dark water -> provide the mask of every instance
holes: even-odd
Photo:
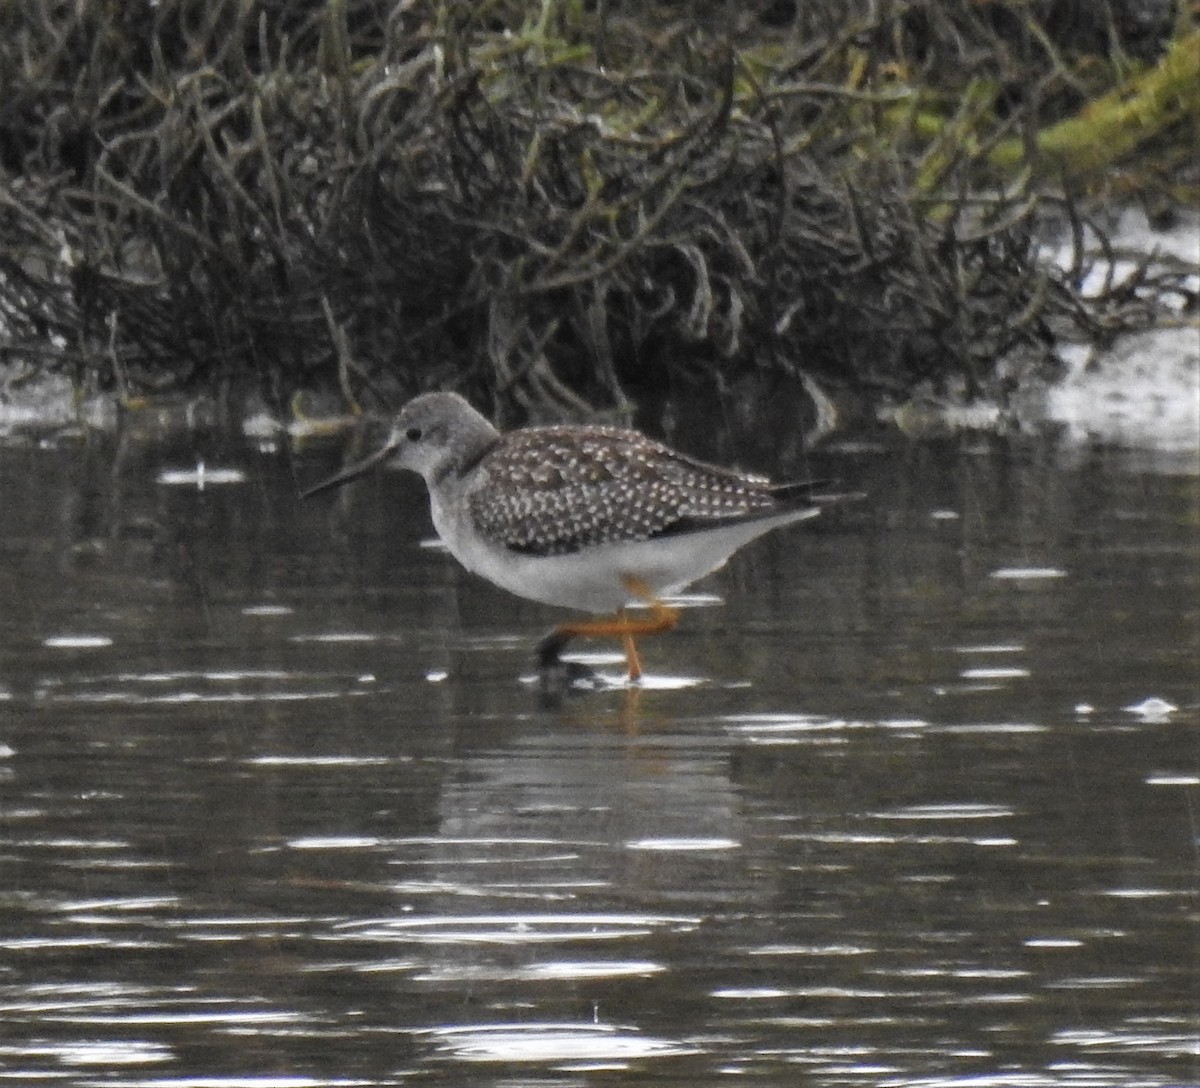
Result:
[[[758,542],[700,589],[726,599],[687,609],[677,633],[644,645],[648,684],[548,702],[529,681],[531,645],[557,614],[478,584],[420,541],[429,529],[419,483],[393,475],[302,505],[284,457],[206,442],[203,480],[169,473],[195,468],[197,453],[123,438],[0,448],[0,1084],[106,1086],[579,1085],[1152,1086],[1200,1085],[1200,734],[1198,500],[1194,459],[980,441],[834,450],[813,466],[871,494],[841,515]],[[329,448],[300,456],[306,483],[333,466]],[[607,672],[620,671],[609,647],[587,645]]]

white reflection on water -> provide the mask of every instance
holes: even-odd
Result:
[[[377,1081],[338,1077],[334,1078],[271,1074],[256,1075],[216,1076],[199,1076],[185,1075],[177,1077],[129,1080],[119,1079],[88,1080],[76,1082],[75,1088],[367,1088],[378,1083]]]
[[[1113,898],[1124,899],[1152,899],[1176,897],[1192,897],[1196,894],[1194,888],[1175,889],[1157,888],[1115,888],[1102,891],[1101,895]]]
[[[727,987],[710,991],[710,996],[725,999],[750,1000],[785,998],[795,996],[795,990],[766,986],[757,986],[755,987]]]
[[[307,767],[356,767],[381,766],[404,761],[387,757],[334,755],[302,756],[264,755],[250,758],[244,761],[248,765],[256,766]],[[333,839],[334,845],[341,847],[341,840]]]
[[[454,864],[490,862],[496,858],[495,848],[520,846],[549,847],[560,850],[565,846],[602,846],[600,840],[569,840],[560,838],[510,837],[471,837],[449,836],[444,837],[412,836],[388,838],[362,836],[345,838],[333,836],[321,837],[306,837],[289,840],[285,845],[297,849],[330,849],[386,847],[390,848],[432,846],[465,846],[479,848],[479,857],[457,857]],[[395,864],[413,864],[406,860]],[[506,862],[512,859],[506,856],[502,860]],[[567,856],[574,858],[578,855],[573,853]],[[302,765],[310,761],[301,759]]]
[[[43,640],[43,645],[49,648],[68,648],[72,649],[91,648],[100,648],[112,646],[114,640],[107,636],[77,634],[79,635],[67,635],[53,636]]]
[[[476,1062],[554,1063],[589,1061],[616,1061],[697,1054],[697,1049],[677,1041],[640,1034],[635,1028],[596,1024],[570,1023],[508,1023],[428,1028],[421,1032],[433,1041],[438,1051],[459,1061]]]
[[[1009,667],[976,667],[960,670],[960,677],[964,679],[975,680],[1028,678],[1031,674],[1030,670],[1022,667],[1011,666]]]
[[[5,1066],[12,1067],[5,1059],[49,1058],[65,1066],[118,1066],[143,1065],[175,1060],[176,1056],[172,1049],[162,1044],[136,1040],[92,1040],[82,1039],[48,1043],[32,1043],[28,1045],[0,1046],[0,1081],[11,1081],[10,1073],[2,1071]],[[30,1079],[50,1080],[46,1075],[30,1075]],[[12,1075],[19,1076],[26,1075],[14,1070]]]
[[[648,961],[598,960],[554,960],[515,966],[476,964],[471,963],[435,965],[430,969],[418,971],[411,976],[417,981],[441,983],[447,982],[567,981],[649,977],[667,971],[665,965]],[[378,965],[367,963],[356,965],[355,970],[368,971],[378,969]],[[410,962],[409,969],[417,966]]]
[[[725,731],[743,738],[747,744],[779,746],[802,743],[812,745],[843,743],[837,735],[859,731],[886,730],[898,735],[926,732],[933,734],[1027,734],[1048,732],[1051,726],[1025,721],[980,721],[937,723],[918,718],[885,718],[874,720],[827,718],[815,715],[793,715],[764,713],[755,715],[728,715],[721,720]],[[999,678],[1016,678],[1029,675],[1025,669],[980,670],[979,674],[990,673]],[[998,686],[980,687],[976,690],[1000,690]]]
[[[375,679],[366,675],[351,677],[327,673],[295,672],[279,669],[226,668],[209,670],[182,669],[108,673],[89,676],[49,677],[42,679],[34,695],[38,701],[58,704],[154,706],[161,705],[269,703],[342,698],[378,693],[378,689],[368,687]]]
[[[1100,1070],[1082,1066],[1070,1069],[1042,1072],[982,1072],[966,1076],[941,1076],[895,1079],[879,1081],[879,1088],[1110,1088],[1114,1085],[1113,1070]],[[1138,1080],[1135,1084],[1126,1083],[1125,1088],[1147,1088],[1151,1085],[1166,1085],[1161,1081]],[[988,1053],[979,1057],[991,1057]]]
[[[1129,1022],[1130,1026],[1107,1030],[1083,1030],[1067,1029],[1054,1034],[1050,1041],[1055,1044],[1079,1047],[1083,1049],[1142,1052],[1178,1057],[1200,1056],[1200,1039],[1194,1031],[1178,1030],[1185,1025],[1173,1023],[1164,1024],[1156,1030],[1153,1021],[1148,1018],[1142,1023]]]
[[[332,689],[320,690],[210,693],[212,692],[181,691],[158,695],[148,695],[127,691],[54,693],[43,696],[49,702],[68,704],[127,704],[133,706],[208,704],[240,704],[297,702],[315,700],[334,700],[378,693],[365,690]]]
[[[326,632],[314,634],[290,635],[288,641],[296,643],[370,643],[381,641],[385,636],[368,632],[349,631],[345,632]]]
[[[1146,785],[1161,786],[1200,786],[1200,775],[1185,773],[1162,772],[1149,775],[1145,779]]]
[[[890,977],[911,978],[936,978],[1002,980],[1031,977],[1031,972],[1023,969],[1009,968],[984,968],[951,966],[939,967],[922,966],[910,968],[869,968],[868,974]]]
[[[838,732],[855,727],[855,723],[837,718],[829,718],[816,715],[795,715],[762,713],[727,715],[724,720],[728,732],[736,734],[764,734]]]
[[[1122,708],[1127,712],[1137,716],[1149,723],[1165,723],[1179,708],[1166,700],[1156,697],[1149,697],[1138,703],[1129,705]]]
[[[968,722],[964,723],[941,725],[931,728],[931,732],[946,734],[1027,734],[1048,732],[1051,727],[1028,722]]]
[[[1104,976],[1068,977],[1045,982],[1045,989],[1052,990],[1088,991],[1097,990],[1116,990],[1125,993],[1130,993],[1136,988],[1145,984],[1145,980],[1126,975],[1121,976],[1108,975]]]
[[[995,819],[1015,816],[1016,812],[1008,807],[974,802],[947,802],[945,803],[912,805],[890,810],[885,810],[869,813],[870,818],[885,820],[930,820]]]
[[[515,977],[533,980],[555,980],[598,979],[624,977],[646,977],[666,971],[666,965],[647,961],[551,961],[553,962],[532,964],[515,973]]]
[[[698,917],[654,915],[633,913],[588,913],[407,916],[396,918],[346,922],[336,925],[329,939],[339,941],[394,941],[418,944],[449,945],[528,945],[572,941],[611,941],[646,936],[657,931],[681,933],[695,929],[703,921]]]
[[[281,1024],[302,1022],[305,1018],[296,1012],[265,1009],[242,1010],[235,1008],[196,1009],[141,1011],[132,1011],[121,1013],[58,1013],[51,1018],[60,1023],[83,1023],[99,1025],[215,1025],[219,1026]]]
[[[386,845],[386,840],[368,836],[325,836],[301,838],[290,840],[285,843],[288,848],[300,850],[350,850],[375,848]],[[272,758],[269,762],[274,763],[276,759]],[[255,764],[264,760],[254,760]]]
[[[110,936],[96,936],[91,937],[79,936],[49,937],[24,937],[0,938],[0,950],[27,952],[32,951],[61,951],[91,948],[113,951],[141,949],[146,950],[165,947],[164,942],[145,939],[115,939]]]
[[[768,944],[744,949],[746,954],[774,957],[800,956],[829,957],[872,955],[878,952],[878,948],[871,946],[828,944],[824,945],[779,944]]]
[[[182,681],[203,680],[221,683],[235,683],[245,681],[256,681],[273,682],[290,680],[295,675],[284,670],[274,669],[221,669],[217,670],[175,670],[148,672],[126,672],[92,678],[90,682],[94,684],[135,682],[152,684],[173,683]]]
[[[50,908],[56,911],[72,913],[78,912],[111,911],[131,912],[148,911],[182,906],[184,901],[178,896],[147,896],[140,896],[70,900],[55,904]]]
[[[931,835],[870,833],[862,832],[793,832],[780,835],[781,841],[795,841],[834,844],[863,845],[970,845],[982,847],[1013,847],[1020,843],[1016,838],[1001,836],[980,837],[942,834]]]

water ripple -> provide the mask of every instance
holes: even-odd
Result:
[[[645,936],[657,931],[680,933],[695,929],[702,921],[698,917],[639,914],[584,914],[563,913],[559,914],[451,915],[408,917],[344,922],[335,927],[337,941],[403,941],[418,944],[447,944],[512,945],[550,943],[565,941],[610,941]]]
[[[595,1024],[553,1023],[510,1023],[430,1028],[418,1033],[430,1038],[439,1054],[459,1061],[534,1064],[554,1064],[603,1061],[625,1062],[634,1059],[659,1058],[699,1053],[698,1049],[670,1039],[645,1035],[632,1028]]]

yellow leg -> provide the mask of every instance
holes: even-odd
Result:
[[[635,636],[665,633],[677,625],[679,613],[656,599],[645,582],[633,575],[623,575],[621,581],[630,594],[648,606],[649,615],[633,619],[622,609],[612,618],[579,621],[560,625],[543,644],[543,659],[548,647],[552,646],[555,657],[569,639],[580,636],[621,638],[623,644],[630,681],[637,681],[642,675],[642,668],[635,644]]]
[[[633,635],[627,631],[622,635],[623,648],[625,654],[629,680],[635,682],[640,680],[643,671]],[[624,617],[625,613],[622,611],[619,616]]]

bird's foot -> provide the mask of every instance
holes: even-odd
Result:
[[[641,679],[643,671],[634,636],[664,633],[674,628],[678,621],[678,612],[658,601],[643,580],[631,575],[623,575],[622,582],[628,591],[648,607],[649,616],[632,618],[622,608],[615,617],[581,621],[560,625],[538,645],[538,666],[542,672],[575,664],[561,661],[560,654],[570,640],[580,636],[615,638],[621,639],[627,665],[629,683],[636,685]],[[587,666],[577,665],[582,670]]]
[[[537,646],[536,659],[539,686],[544,694],[558,696],[572,690],[595,690],[605,685],[603,679],[595,669],[581,662],[562,659],[561,653],[572,637],[570,633],[558,627],[544,638]]]

